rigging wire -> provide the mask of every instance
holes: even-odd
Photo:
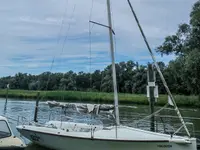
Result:
[[[66,18],[67,14],[67,9],[68,11],[67,6],[64,13],[64,14],[62,18],[61,27],[59,31],[58,36],[57,44],[59,44],[61,38],[59,37],[61,37],[61,33],[64,25],[64,19]],[[66,0],[66,5],[68,4],[68,0]]]
[[[60,56],[63,54],[65,45],[67,40],[68,40],[69,32],[69,31],[71,28],[71,21],[70,23],[69,21],[68,26],[65,38],[64,39],[61,51]],[[74,15],[76,8],[76,3],[73,8],[72,14],[71,15],[70,20],[73,20],[71,19],[75,16]],[[63,77],[64,79],[64,75],[65,75],[63,72]],[[64,89],[65,91],[65,87],[64,85]],[[64,97],[63,98],[64,100]]]
[[[68,41],[69,31],[71,28],[71,21],[70,23],[69,21],[68,26],[65,38],[64,39],[61,51],[60,55],[61,57],[64,51],[64,49],[67,39]],[[74,15],[76,8],[76,3],[73,8],[72,15],[71,13],[70,20],[73,20],[71,19],[75,16]],[[65,91],[66,90],[66,86],[64,84],[63,90]],[[62,77],[63,79],[65,75],[64,72]],[[64,96],[62,98],[64,101]]]
[[[61,32],[64,25],[64,20],[67,13],[67,7],[66,7],[63,17],[63,19],[61,23],[61,25],[58,36],[57,45],[59,44]],[[50,73],[48,77],[48,80],[46,86],[46,90],[47,90],[50,80],[51,75],[51,71],[52,71],[56,56],[54,56],[50,67]],[[62,48],[60,55],[62,55],[64,47],[64,45],[66,41],[67,37],[67,35],[66,35]],[[73,16],[75,11],[75,6],[76,6],[75,4],[71,17],[71,20]],[[71,25],[70,22],[68,28],[67,33],[69,30]],[[43,99],[46,95],[46,91],[45,93],[42,98]]]
[[[92,71],[91,73],[92,67],[91,69],[92,65],[92,46],[91,31],[91,24],[89,21],[89,65],[90,79],[90,90],[92,90]],[[89,20],[93,19],[92,18],[92,14],[94,2],[94,0],[92,0],[91,8],[90,11]]]
[[[94,0],[92,0],[91,8],[90,11],[89,20],[93,19],[92,18],[92,14],[94,5]]]
[[[69,22],[68,25],[67,32],[66,30],[66,35],[63,42],[60,54],[58,55],[61,57],[64,51],[64,49],[66,42],[68,40],[69,32],[70,28],[71,30],[71,22]],[[71,19],[75,16],[74,15],[76,8],[76,3],[73,8],[72,15],[71,13],[70,20],[73,20]],[[62,77],[63,79],[65,75],[64,72]],[[64,85],[63,89],[64,88],[63,90],[67,89],[66,88]],[[64,95],[63,98],[64,100]]]
[[[69,21],[68,27],[65,38],[63,43],[62,48],[60,55],[62,55],[64,50],[65,44],[67,40],[69,35],[68,34],[69,31],[71,27],[71,23]],[[74,16],[74,15],[76,8],[76,4],[75,4],[73,9],[72,16],[71,14],[70,21]]]
[[[174,98],[171,93],[171,92],[168,87],[164,77],[157,62],[152,50],[151,49],[146,37],[142,28],[139,21],[137,16],[131,4],[130,0],[127,0],[132,12],[138,26],[143,38],[146,45],[154,62],[154,64],[160,76],[164,86],[168,94],[171,99],[174,106],[175,110],[176,111],[178,116],[180,120],[183,125],[183,126],[189,137],[190,137],[190,134],[186,125],[179,110],[177,106]]]
[[[60,29],[58,33],[58,37],[56,45],[58,45],[59,44],[61,32],[64,24],[64,20],[67,13],[68,0],[66,0],[66,6],[63,16],[62,21],[60,27]],[[45,90],[47,90],[49,82],[50,82],[50,78],[53,67],[55,60],[56,57],[54,56],[51,63],[50,68],[50,72],[49,70],[50,73],[48,77],[48,78]],[[46,96],[46,91],[44,95],[42,98],[43,100],[44,96]],[[41,90],[41,87],[38,89]]]

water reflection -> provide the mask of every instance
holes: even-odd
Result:
[[[6,115],[7,105],[7,100],[6,100],[4,105],[4,109],[3,114]]]
[[[15,135],[20,136],[16,129],[17,122],[18,118],[18,116],[22,116],[26,118],[31,121],[32,121],[34,117],[35,101],[8,100],[7,104],[6,102],[5,104],[5,99],[0,99],[0,111],[3,115],[13,119],[9,119],[10,124],[15,134]],[[149,114],[149,110],[148,106],[122,106],[124,107],[120,107],[120,116],[121,124],[127,125],[131,126],[134,122],[135,121],[142,118],[148,114]],[[59,108],[49,109],[49,107],[42,102],[40,102],[39,106],[38,117],[38,121],[42,123],[43,123],[51,119],[61,120],[60,114],[63,111]],[[198,109],[190,109],[186,108],[188,109],[181,109],[181,113],[182,113],[184,117],[196,117],[196,118],[200,117],[200,110]],[[107,115],[108,114],[103,114],[100,116],[93,116],[94,121],[95,120],[100,120],[105,124],[110,124],[114,121],[112,117]],[[91,119],[91,116],[77,114],[76,112],[70,111],[71,112],[66,112],[67,115],[73,118],[79,119],[81,118],[87,120],[87,119]],[[196,131],[200,130],[200,120],[196,119],[186,118],[185,121],[194,123],[195,129]],[[164,122],[168,122],[171,124],[177,125],[178,126],[180,122],[178,119],[174,118],[168,118],[162,121]],[[171,109],[165,109],[160,115],[166,116],[168,115],[172,115],[176,116],[176,113]],[[27,149],[28,150],[48,150],[45,148],[43,148],[36,145],[31,144]],[[26,140],[25,140],[27,144],[30,141]],[[158,109],[160,108],[155,108]]]
[[[35,144],[29,144],[29,146],[25,149],[28,150],[50,150],[50,149],[43,147],[40,146]]]

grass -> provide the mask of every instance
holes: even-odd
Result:
[[[69,102],[83,102],[98,103],[102,103],[109,104],[113,103],[113,93],[94,92],[90,92],[70,91],[40,91],[40,99],[43,100],[55,100]],[[138,104],[147,105],[148,103],[146,95],[142,94],[129,94],[119,93],[119,103],[122,104]],[[176,95],[174,96],[178,106],[182,106],[199,107],[200,105],[200,101],[198,100],[198,96],[192,96]],[[9,90],[8,95],[9,98],[32,99],[36,99],[37,97],[37,91],[19,90]],[[163,105],[167,103],[167,95],[159,95],[159,97],[158,101],[155,105]],[[0,97],[6,97],[6,90],[0,90]]]

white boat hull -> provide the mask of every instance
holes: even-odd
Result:
[[[23,127],[17,127],[18,131],[25,137],[35,143],[48,148],[52,148],[58,150],[95,150],[148,150],[161,150],[165,149],[172,150],[196,150],[196,139],[190,139],[190,143],[184,142],[183,141],[179,139],[173,140],[138,140],[137,139],[133,140],[126,140],[110,139],[106,139],[90,138],[70,136],[61,132],[54,133],[50,132],[45,132],[28,129],[27,129]]]
[[[25,145],[22,141],[22,140],[14,136],[10,136],[12,137],[2,138],[0,140],[0,150],[24,150],[26,146]]]

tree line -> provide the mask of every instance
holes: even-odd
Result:
[[[111,92],[113,91],[112,74],[112,65],[108,65],[103,71],[97,70],[92,73],[88,73],[80,72],[76,73],[72,71],[69,71],[65,73],[57,73],[45,72],[41,74],[37,75],[33,75],[25,73],[18,73],[14,76],[4,77],[0,78],[0,88],[6,88],[7,84],[9,84],[11,89],[35,90],[60,90],[83,91],[92,91]],[[116,67],[118,87],[119,92],[128,93],[145,93],[146,89],[147,80],[147,76],[146,71],[147,67],[134,62],[130,60],[131,61],[116,63]]]
[[[57,73],[45,72],[41,74],[37,75],[33,75],[25,73],[18,73],[14,76],[9,76],[0,78],[0,89],[5,89],[8,83],[11,89],[34,90],[57,90],[80,91],[84,91],[107,92],[113,92],[112,73],[112,65],[108,65],[103,71],[97,70],[92,73],[88,73],[80,72],[76,73],[72,71],[69,71],[65,73]],[[119,93],[129,93],[144,94],[146,93],[147,77],[147,65],[140,65],[136,62],[131,61],[116,63],[117,82],[118,88]],[[170,87],[172,88],[172,92],[182,94],[188,93],[184,86],[181,85],[176,82],[172,82],[175,80],[172,78],[177,76],[170,76],[174,70],[170,67],[165,65],[163,62],[158,62],[159,65],[166,78],[170,83]],[[163,87],[160,77],[156,74],[157,77],[156,82],[159,87],[159,93],[165,93],[164,85]]]
[[[177,31],[174,35],[170,35],[166,37],[163,43],[157,48],[157,52],[163,55],[167,55],[172,54],[176,55],[176,59],[172,60],[166,65],[162,62],[158,63],[165,77],[169,87],[173,93],[186,95],[191,94],[200,95],[200,0],[198,0],[194,5],[190,14],[190,23],[188,24],[184,23],[180,24]],[[6,84],[10,84],[10,88],[14,89],[35,90],[65,90],[88,91],[113,92],[112,81],[112,74],[111,65],[108,65],[103,71],[97,70],[92,73],[86,73],[82,72],[76,73],[71,71],[64,73],[57,73],[45,72],[39,75],[32,75],[25,73],[18,73],[14,76],[11,76],[0,78],[0,88],[6,88]],[[146,93],[147,77],[147,65],[139,65],[139,63],[131,61],[116,63],[116,67],[118,87],[118,91],[122,93],[133,93],[142,94]],[[157,82],[156,82],[159,87],[159,93],[165,93],[165,90],[157,73]]]

